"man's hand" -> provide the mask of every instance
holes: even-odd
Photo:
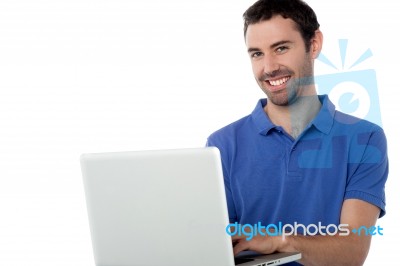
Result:
[[[268,233],[264,236],[260,235],[254,236],[251,240],[247,241],[245,236],[236,236],[232,237],[235,255],[244,250],[251,250],[265,254],[269,254],[277,251],[282,252],[302,252],[302,259],[298,262],[308,265],[362,265],[366,259],[369,249],[371,239],[371,235],[359,235],[351,233],[347,236],[336,235],[332,236],[328,235],[305,236],[301,235],[295,236],[268,236]],[[354,199],[349,199],[344,202],[341,214],[341,223],[349,225],[348,229],[350,230],[364,226],[368,228],[375,225],[377,219],[379,214],[379,210],[376,206],[360,200]]]
[[[275,252],[277,249],[277,243],[275,243],[276,241],[272,238],[276,238],[278,237],[264,236],[256,236],[252,238],[252,239],[248,241],[246,240],[246,236],[233,236],[232,239],[233,244],[234,248],[234,255],[236,255],[240,252],[246,250],[250,250],[265,254],[269,254]]]
[[[265,236],[259,235],[253,236],[251,240],[245,240],[249,236],[242,235],[240,236],[236,235],[232,237],[234,255],[237,255],[240,251],[250,250],[258,252],[258,253],[267,254],[273,253],[283,248],[286,243],[285,238],[281,236],[271,236],[266,233],[265,232]]]

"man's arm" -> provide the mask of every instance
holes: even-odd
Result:
[[[355,199],[349,199],[344,202],[341,213],[340,223],[349,225],[350,234],[347,236],[336,235],[332,236],[327,235],[325,236],[288,236],[284,238],[280,236],[271,237],[269,236],[258,236],[247,242],[244,237],[233,237],[233,241],[237,243],[234,248],[235,254],[248,249],[268,254],[277,251],[288,252],[297,251],[302,253],[302,258],[299,262],[306,265],[362,265],[366,258],[370,247],[371,237],[363,232],[360,235],[351,233],[351,229],[363,226],[369,228],[375,225],[377,219],[380,211],[378,207],[361,200]]]

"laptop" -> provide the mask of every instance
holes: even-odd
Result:
[[[82,154],[80,159],[83,178],[94,259],[96,266],[179,266],[183,265],[200,266],[235,266],[231,237],[224,231],[229,223],[219,149],[212,147],[185,149]],[[277,254],[258,256],[254,257],[248,254],[241,255],[236,259],[240,266],[256,266],[277,265],[300,259],[301,253],[277,253]]]

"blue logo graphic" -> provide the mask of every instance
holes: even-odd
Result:
[[[336,66],[322,53],[319,55],[318,60],[336,70],[337,73],[316,76],[315,79],[319,94],[327,94],[333,103],[339,111],[370,121],[381,126],[382,126],[379,101],[376,74],[375,70],[371,69],[351,71],[352,68],[363,62],[373,56],[372,51],[368,49],[360,55],[358,59],[347,68],[345,70],[346,62],[348,39],[339,39],[339,45],[341,60],[341,70]]]
[[[350,232],[359,236],[364,235],[368,236],[383,235],[383,228],[379,226],[370,226],[372,227],[360,226],[359,228],[355,228],[350,231],[348,224],[342,224],[336,225],[334,224],[324,225],[320,222],[317,224],[310,224],[306,225],[296,222],[293,224],[283,224],[281,221],[276,224],[270,224],[263,226],[260,221],[256,224],[240,224],[236,222],[227,225],[225,229],[226,233],[230,236],[245,236],[246,241],[250,241],[253,237],[258,235],[263,236],[274,236],[305,235],[312,236],[316,235],[329,236],[337,235],[342,236],[346,236],[350,235]]]
[[[383,228],[378,225],[379,226],[375,226],[369,227],[369,228],[365,226],[360,226],[362,227],[352,229],[351,231],[353,234],[362,235],[372,235],[370,236],[377,235],[383,235]]]

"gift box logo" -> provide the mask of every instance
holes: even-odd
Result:
[[[321,75],[315,76],[315,81],[319,94],[327,94],[335,106],[337,110],[372,122],[382,126],[376,74],[375,70],[371,69],[360,70],[352,71],[351,69],[373,56],[370,49],[368,49],[363,53],[358,58],[349,68],[345,68],[348,39],[339,39],[339,45],[340,53],[342,65],[341,70],[330,61],[326,56],[321,53],[318,58],[319,61],[335,69],[335,73]]]

